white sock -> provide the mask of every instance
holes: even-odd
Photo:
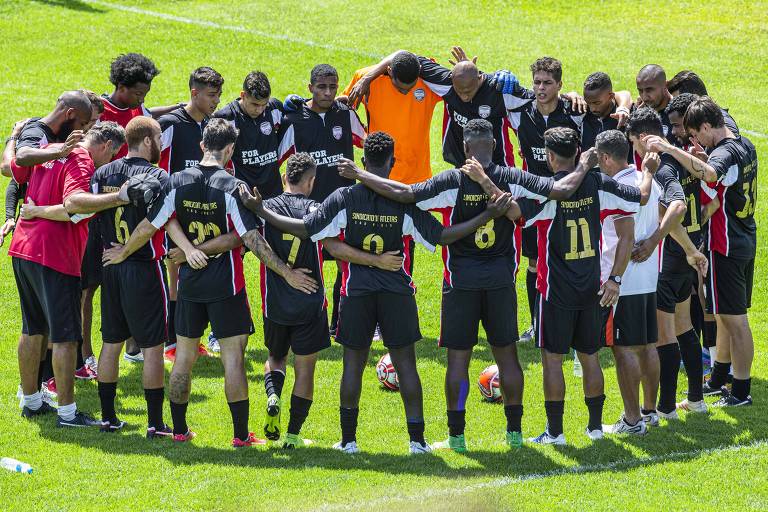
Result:
[[[714,367],[714,364],[716,360],[716,355],[717,351],[715,346],[709,348],[709,350],[710,358],[712,367]]]
[[[76,414],[77,408],[76,410],[76,405],[73,401],[73,403],[68,405],[58,407],[58,414],[60,418],[66,421],[70,421],[74,420]]]
[[[24,406],[32,410],[38,410],[42,405],[42,394],[38,391],[30,395],[23,395],[24,402]]]

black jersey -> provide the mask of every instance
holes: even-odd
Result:
[[[243,182],[230,175],[225,169],[214,166],[196,166],[171,175],[163,201],[156,201],[148,218],[155,227],[162,227],[174,213],[188,239],[196,245],[234,230],[240,236],[261,226],[260,220],[242,204],[237,187]],[[178,295],[186,301],[205,303],[220,301],[238,294],[244,287],[243,262],[238,247],[230,251],[208,259],[207,266],[199,270],[192,269],[189,265],[182,265],[179,270]]]
[[[724,119],[724,123],[727,128],[729,128],[734,135],[739,136],[740,134],[739,129],[737,124],[733,118],[730,114],[727,109],[721,109]]]
[[[519,260],[518,249],[520,234],[517,226],[504,216],[491,220],[473,234],[443,248],[444,272],[444,288],[452,288],[474,290],[514,286]],[[411,186],[419,208],[426,210],[438,210],[443,214],[443,225],[448,226],[470,220],[485,210],[488,198],[480,186],[458,170],[454,169],[445,171],[428,180]],[[501,190],[509,190],[515,198],[524,197],[544,201],[551,191],[554,182],[552,178],[544,179],[518,169],[492,164],[485,172]]]
[[[232,162],[236,177],[246,182],[250,189],[256,186],[264,199],[278,196],[282,191],[282,184],[279,169],[278,151],[280,142],[279,131],[283,113],[282,103],[271,97],[266,107],[260,116],[253,118],[244,111],[237,99],[233,101],[213,114],[213,117],[226,119],[232,122],[239,131],[239,135],[235,144]]]
[[[754,218],[757,196],[757,182],[758,163],[755,147],[747,138],[740,136],[736,138],[726,138],[720,141],[710,153],[708,162],[716,171],[718,179],[714,186],[720,205],[709,221],[709,249],[727,256],[742,259],[754,258],[756,251],[756,224]]]
[[[380,254],[386,251],[402,251],[404,262],[402,268],[394,272],[345,262],[341,262],[343,278],[341,292],[342,296],[359,296],[382,292],[413,295],[417,291],[409,272],[411,255],[410,251],[411,239],[432,251],[440,239],[443,227],[433,216],[411,204],[402,204],[386,199],[360,184],[336,190],[315,211],[304,218],[304,223],[314,242],[325,238],[339,236],[349,245],[368,252]]]
[[[287,113],[283,119],[279,152],[281,162],[288,158],[294,152],[309,152],[317,163],[316,178],[310,198],[316,201],[322,201],[338,188],[352,185],[354,181],[339,176],[336,163],[342,158],[354,159],[353,146],[362,147],[362,142],[365,136],[365,130],[355,111],[338,102],[334,102],[330,110],[322,115],[313,111],[305,104],[295,112]]]
[[[312,271],[311,277],[321,284],[317,291],[311,294],[307,294],[293,288],[281,277],[261,263],[262,307],[264,316],[273,322],[284,325],[297,325],[309,323],[316,319],[326,306],[323,284],[321,243],[312,241],[308,239],[304,240],[279,230],[265,222],[263,229],[264,237],[277,256],[293,268],[304,268]],[[274,212],[287,217],[301,219],[317,209],[318,204],[302,195],[287,192],[264,202],[265,207]]]
[[[197,165],[203,156],[203,152],[200,145],[203,131],[208,122],[207,118],[199,123],[188,114],[185,108],[182,107],[162,116],[158,119],[162,132],[161,158],[158,166],[172,174]]]
[[[63,139],[53,132],[52,129],[39,118],[33,118],[26,123],[22,130],[16,143],[16,150],[25,147],[39,148],[46,145],[54,143],[64,142],[65,138]]]
[[[577,310],[590,308],[599,300],[601,235],[602,220],[608,215],[636,213],[640,209],[640,192],[638,188],[619,183],[598,171],[593,170],[588,172],[579,188],[568,200],[560,201],[550,200],[540,203],[525,198],[519,202],[526,226],[536,225],[538,235],[537,289],[544,299],[564,309]],[[555,175],[556,180],[567,175],[562,172]]]
[[[612,109],[604,118],[599,117],[591,112],[587,112],[583,119],[581,137],[581,150],[585,151],[595,146],[597,136],[601,133],[608,130],[618,130],[618,120],[609,116],[617,111],[618,105],[614,102]],[[627,156],[627,163],[634,163],[633,154],[633,150],[631,144]]]
[[[91,179],[91,187],[94,194],[106,193],[119,191],[122,185],[132,177],[141,174],[151,174],[166,188],[168,180],[168,174],[163,170],[154,166],[144,159],[123,157],[97,169]],[[102,245],[106,249],[111,248],[113,244],[125,244],[131,234],[142,220],[147,217],[150,206],[139,207],[129,204],[102,211],[95,217],[100,221],[96,224]],[[153,236],[149,242],[128,257],[130,261],[150,261],[160,259],[166,252],[164,241],[164,230],[158,230]],[[163,201],[161,196],[157,201]]]

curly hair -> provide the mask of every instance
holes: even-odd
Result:
[[[243,90],[250,96],[260,100],[269,98],[271,94],[271,88],[270,83],[266,75],[260,71],[251,71],[246,77],[243,84]]]
[[[538,72],[545,72],[551,74],[556,81],[561,81],[562,77],[562,65],[560,61],[551,57],[541,57],[531,64],[530,68],[532,75]]]
[[[668,104],[665,110],[667,114],[676,113],[682,118],[683,118],[688,108],[698,97],[696,94],[688,93],[682,93],[677,96],[672,98]]]
[[[393,77],[404,84],[409,84],[414,82],[418,79],[421,68],[417,57],[412,53],[405,51],[401,51],[396,54],[393,57],[390,65]]]
[[[573,158],[578,152],[580,141],[580,137],[578,132],[570,128],[562,127],[548,128],[544,133],[545,148],[551,151],[561,158],[566,159]]]
[[[313,157],[309,153],[303,152],[299,152],[289,157],[286,163],[286,178],[289,183],[294,185],[299,183],[307,172],[316,168],[316,163]]]
[[[627,136],[631,135],[638,136],[642,134],[656,135],[661,136],[663,133],[662,121],[658,113],[650,107],[641,107],[633,112],[630,116],[625,129]]]
[[[394,139],[386,132],[379,131],[369,134],[364,143],[364,155],[367,162],[375,166],[381,166],[385,164],[387,159],[394,155]]]
[[[489,121],[482,119],[472,119],[467,123],[463,129],[463,136],[464,140],[475,139],[493,139],[493,126]]]
[[[143,55],[138,53],[119,54],[111,63],[109,81],[116,87],[120,85],[128,87],[132,87],[139,83],[143,83],[150,84],[152,81],[160,72],[152,61]]]

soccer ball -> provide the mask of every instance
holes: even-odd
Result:
[[[377,377],[382,386],[389,390],[395,391],[399,390],[399,382],[397,373],[391,361],[389,353],[385,353],[380,359],[376,366]]]
[[[502,400],[501,391],[499,385],[499,373],[497,365],[494,364],[486,368],[480,373],[478,381],[478,386],[483,399],[488,402],[498,402]]]

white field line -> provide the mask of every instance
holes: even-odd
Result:
[[[365,502],[358,501],[348,504],[333,504],[320,506],[316,510],[328,511],[349,510],[381,510],[386,506],[398,503],[412,503],[438,497],[454,497],[470,493],[478,490],[499,488],[514,484],[560,476],[631,468],[656,463],[668,462],[676,460],[732,452],[738,452],[751,449],[768,447],[768,441],[760,440],[744,445],[726,446],[682,452],[674,452],[662,455],[621,460],[607,463],[587,465],[581,465],[540,473],[534,473],[513,477],[504,477],[488,481],[454,487],[431,489],[426,489],[416,494],[400,497],[383,497]]]

